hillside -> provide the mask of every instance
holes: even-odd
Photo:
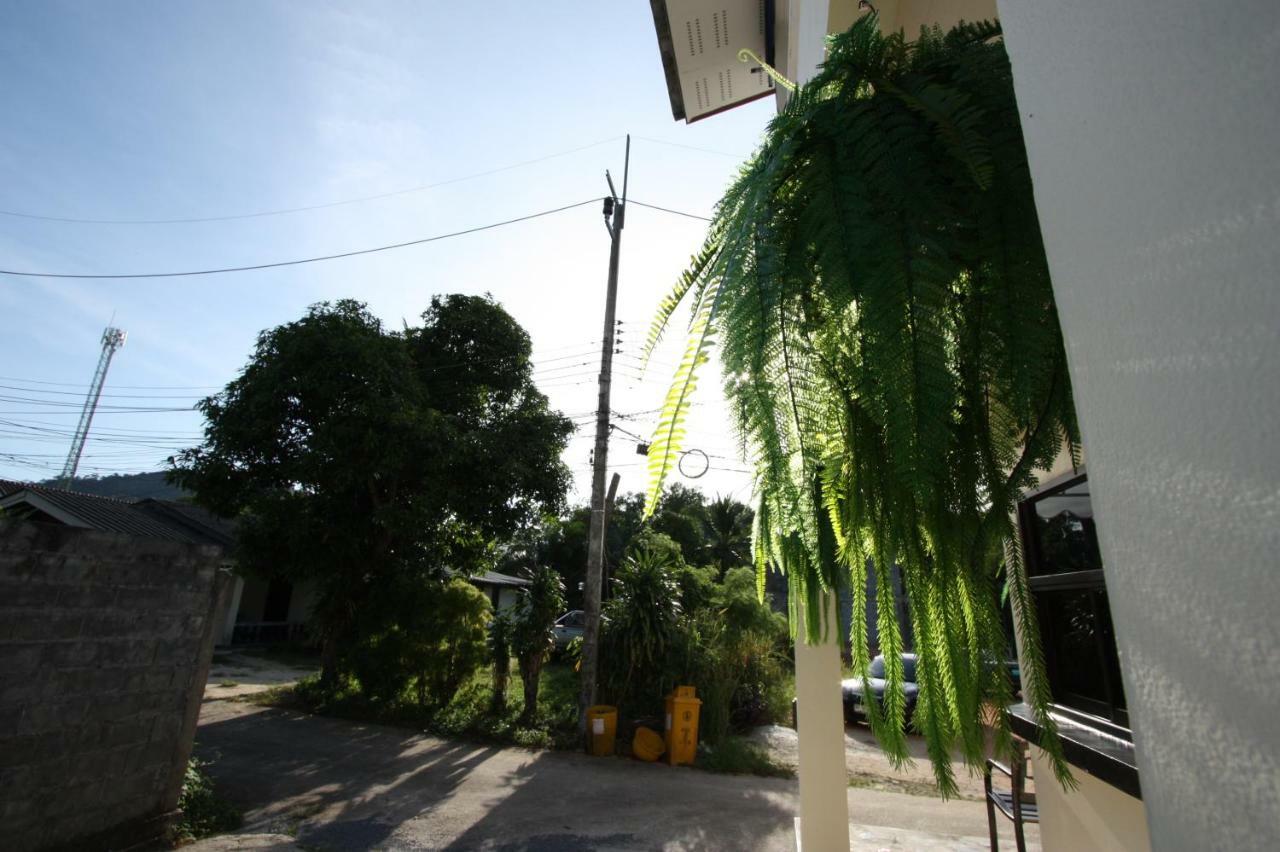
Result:
[[[126,499],[141,499],[148,498],[172,500],[180,500],[189,496],[187,491],[166,482],[164,471],[134,474],[119,474],[100,477],[74,478],[70,490],[88,494]],[[49,479],[40,484],[52,487],[58,487],[59,483],[57,479]]]

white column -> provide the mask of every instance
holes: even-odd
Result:
[[[823,598],[832,627],[825,642],[814,646],[803,642],[805,628],[801,617],[795,654],[799,743],[800,828],[798,840],[804,852],[847,852],[849,846],[848,778],[845,762],[843,707],[840,685],[842,671],[835,597],[828,595]],[[827,0],[791,0],[786,5],[784,40],[785,50],[779,49],[780,72],[800,84],[814,77],[824,59],[829,7]]]
[[[802,852],[847,852],[849,844],[848,778],[845,759],[843,704],[840,686],[842,671],[839,639],[841,630],[837,616],[836,596],[827,594],[822,598],[829,625],[828,641],[811,646],[804,641],[805,628],[802,605],[797,607],[799,622],[795,652],[798,732],[799,740],[800,831],[798,838]]]
[[[1152,844],[1159,851],[1273,848],[1280,833],[1280,613],[1280,199],[1280,5],[1273,0],[1208,3],[1197,0],[1128,0],[1086,6],[1054,0],[1001,0],[1000,7],[1039,214],[1088,460],[1089,481]]]

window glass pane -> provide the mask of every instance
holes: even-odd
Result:
[[[1030,515],[1034,526],[1035,552],[1027,568],[1030,575],[1041,575],[1102,569],[1087,481],[1082,479],[1063,490],[1035,500]]]
[[[1124,708],[1125,702],[1119,678],[1119,666],[1110,621],[1105,591],[1073,589],[1037,591],[1034,595],[1042,629],[1052,691],[1056,702],[1109,718],[1114,716],[1112,708]]]

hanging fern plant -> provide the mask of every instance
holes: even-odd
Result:
[[[821,641],[826,625],[822,595],[850,584],[854,664],[865,678],[870,662],[866,618],[867,571],[875,572],[879,644],[887,659],[887,701],[867,706],[877,739],[898,764],[909,760],[904,732],[902,633],[890,592],[889,566],[900,565],[909,598],[920,691],[913,724],[924,734],[942,795],[956,793],[951,754],[957,748],[971,768],[984,760],[983,723],[991,724],[994,709],[1012,701],[999,597],[1004,568],[1021,620],[1026,699],[1045,732],[1040,745],[1052,755],[1059,780],[1071,784],[1048,703],[1038,631],[1016,547],[1011,516],[1019,494],[1066,446],[1074,453],[1078,440],[1062,342],[1028,172],[1011,75],[997,24],[961,25],[908,44],[901,35],[881,35],[872,16],[830,41],[827,63],[771,123],[759,152],[743,168],[719,205],[701,253],[660,306],[645,348],[652,352],[677,308],[687,302],[692,316],[687,344],[648,454],[653,506],[681,451],[684,419],[701,368],[717,344],[724,373],[724,389],[753,466],[758,504],[755,543],[760,584],[769,566],[788,575],[793,625],[802,606],[808,642]],[[1008,748],[1007,714],[994,712],[999,747]]]

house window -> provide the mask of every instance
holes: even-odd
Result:
[[[1128,737],[1129,722],[1087,479],[1083,474],[1054,482],[1023,500],[1018,509],[1030,588],[1040,626],[1050,687],[1057,708],[1067,714]]]

